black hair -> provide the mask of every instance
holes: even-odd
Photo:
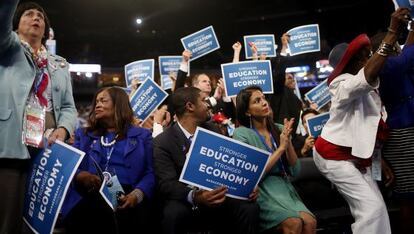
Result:
[[[236,113],[238,122],[242,125],[249,128],[253,127],[250,123],[250,117],[246,116],[246,113],[249,107],[250,99],[254,91],[258,91],[262,92],[262,89],[258,86],[250,86],[241,90],[238,94],[236,98]],[[275,124],[271,116],[268,116],[266,119],[267,128],[275,141],[278,146],[280,142],[280,136],[281,132]],[[285,172],[291,175],[291,171],[287,169],[289,166],[287,160],[286,154],[282,154],[281,158],[284,168],[286,168]]]
[[[20,19],[24,12],[28,10],[35,9],[39,11],[43,14],[44,18],[45,26],[44,34],[41,41],[42,44],[45,45],[46,41],[49,37],[50,26],[50,22],[48,17],[46,13],[42,7],[38,4],[34,2],[26,2],[19,4],[19,5],[16,10],[13,19],[13,31],[17,30],[19,25]]]
[[[365,46],[360,49],[356,53],[349,61],[344,68],[342,72],[342,74],[347,73],[354,75],[356,75],[359,71],[361,68],[365,66],[367,61],[370,56],[371,52],[371,46]]]
[[[249,108],[250,98],[252,95],[253,91],[258,91],[262,92],[262,89],[258,86],[250,86],[246,88],[241,90],[238,94],[236,98],[236,116],[239,123],[239,124],[249,128],[252,128],[250,118],[246,114]],[[275,140],[277,144],[279,144],[281,131],[280,133],[280,131],[276,126],[271,117],[269,116],[266,120],[268,129],[272,135]]]
[[[182,117],[186,110],[186,104],[189,102],[195,104],[197,103],[197,100],[200,95],[201,90],[197,88],[193,87],[181,87],[183,88],[178,88],[171,96],[169,101],[169,105],[168,109],[171,110],[172,114],[174,114],[178,117]]]
[[[308,114],[312,113],[316,115],[317,115],[320,113],[316,110],[311,108],[308,108],[304,109],[301,115],[301,117],[300,117],[303,122],[303,117]]]

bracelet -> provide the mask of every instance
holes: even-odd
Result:
[[[136,196],[136,197],[138,201],[138,203],[141,203],[144,198],[144,194],[141,190],[137,189],[134,189],[131,193]]]
[[[385,42],[382,42],[377,51],[375,52],[381,56],[386,57],[394,51],[394,46],[392,46],[392,45]]]
[[[389,30],[387,31],[395,34],[399,33],[395,30],[390,28],[390,27],[386,28]]]

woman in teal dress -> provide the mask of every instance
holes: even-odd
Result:
[[[289,121],[285,119],[284,126],[274,124],[271,117],[271,111],[267,100],[259,87],[251,86],[239,92],[236,101],[236,106],[237,118],[241,126],[235,129],[233,137],[240,141],[267,151],[272,153],[266,166],[264,175],[259,185],[259,195],[257,201],[260,207],[260,228],[261,232],[270,233],[277,233],[281,231],[284,233],[289,233],[308,234],[316,232],[316,221],[314,215],[306,208],[289,180],[289,176],[295,176],[298,172],[300,168],[300,163],[290,140],[290,133],[292,132],[293,118]]]

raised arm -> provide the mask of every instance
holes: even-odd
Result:
[[[184,50],[182,54],[182,61],[179,69],[177,75],[177,79],[175,85],[175,90],[177,90],[177,89],[185,86],[185,80],[189,71],[188,70],[188,64],[190,59],[192,55],[190,51],[186,50]]]
[[[0,54],[2,53],[12,46],[12,23],[13,15],[16,9],[18,2],[18,0],[2,0],[0,4]]]
[[[364,71],[365,79],[371,86],[375,86],[377,82],[378,75],[384,64],[388,55],[392,53],[394,43],[397,41],[399,33],[403,24],[407,23],[410,18],[409,14],[410,12],[408,8],[398,8],[391,16],[391,21],[389,26],[388,31],[379,48],[368,61],[365,67]]]
[[[234,52],[233,59],[233,63],[239,62],[240,60],[240,54],[242,47],[241,43],[239,42],[235,42],[237,43],[234,43],[232,47]]]
[[[405,45],[403,46],[408,46],[413,44],[414,42],[414,22],[412,19],[410,22],[409,32],[408,35],[406,39]]]

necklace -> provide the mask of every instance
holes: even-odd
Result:
[[[118,136],[118,133],[111,142],[105,142],[104,140],[104,136],[101,136],[101,144],[105,147],[109,147],[113,146],[116,142],[116,140]]]

